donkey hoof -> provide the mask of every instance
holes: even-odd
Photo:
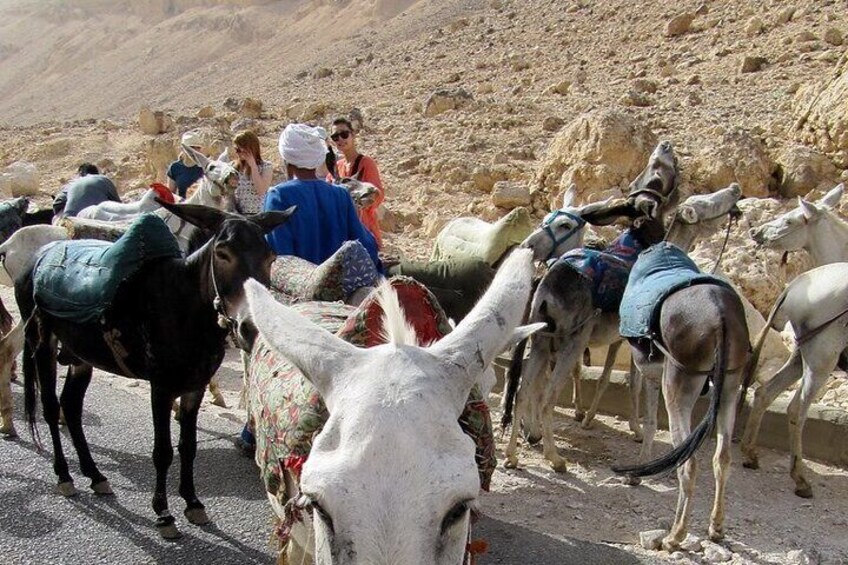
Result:
[[[813,498],[813,492],[811,487],[808,483],[803,485],[797,486],[794,492],[798,496],[802,498],[808,499]]]
[[[201,526],[210,523],[210,520],[204,508],[202,507],[187,509],[184,512],[186,519],[192,524]]]
[[[551,468],[557,473],[567,473],[567,462],[563,459],[559,460],[553,461],[551,463]]]
[[[115,495],[107,478],[95,483],[92,483],[91,488],[95,494],[103,496]]]
[[[593,417],[591,416],[587,416],[582,420],[581,424],[581,428],[587,430],[591,428],[592,426],[593,421]]]
[[[222,397],[213,397],[211,404],[212,404],[219,407],[226,408],[227,408],[227,405],[224,398]]]
[[[504,467],[510,469],[517,469],[518,467],[518,458],[515,456],[508,456],[505,462],[504,463]]]
[[[163,525],[157,525],[157,529],[160,535],[163,539],[172,540],[178,539],[181,537],[181,533],[173,522],[172,523]]]
[[[12,424],[8,426],[4,426],[0,427],[0,433],[7,439],[13,439],[18,437],[16,430]]]
[[[758,458],[756,457],[745,457],[743,460],[743,467],[750,469],[757,470],[760,468]]]
[[[724,538],[723,528],[719,528],[712,526],[710,526],[708,531],[709,539],[713,542],[717,543],[722,541]]]
[[[680,543],[671,536],[669,535],[662,540],[662,549],[668,552],[674,552],[680,550]]]
[[[641,483],[641,479],[642,478],[634,476],[628,475],[623,478],[623,480],[624,484],[628,486],[639,486]]]
[[[78,495],[78,492],[74,485],[73,481],[66,481],[58,483],[57,487],[60,494],[65,497],[73,497]]]
[[[574,416],[575,421],[579,422],[583,421],[585,417],[585,413],[583,411],[577,410],[576,409]]]

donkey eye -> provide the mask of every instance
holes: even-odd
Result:
[[[469,506],[468,501],[463,501],[454,505],[443,518],[441,526],[441,534],[443,535],[450,529],[461,521],[467,514],[469,510]]]

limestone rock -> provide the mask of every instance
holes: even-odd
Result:
[[[476,190],[485,193],[490,193],[498,181],[502,181],[508,179],[508,173],[506,169],[500,168],[492,168],[481,166],[474,168],[471,174],[471,180]]]
[[[672,37],[682,35],[689,31],[692,23],[696,16],[695,12],[685,12],[674,17],[666,23],[665,34],[668,37]]]
[[[640,545],[647,550],[656,550],[660,548],[662,543],[662,540],[665,536],[667,532],[664,530],[658,529],[648,531],[640,532],[639,536],[640,538]]]
[[[34,196],[38,194],[40,186],[40,175],[38,169],[35,164],[23,161],[15,161],[6,167],[4,171],[0,174],[0,193],[7,197],[30,196]]]
[[[171,130],[174,124],[173,119],[168,115],[161,111],[153,111],[148,107],[142,107],[139,112],[138,120],[141,131],[146,134],[151,135],[157,135]]]
[[[744,56],[740,68],[740,73],[748,73],[757,72],[761,70],[763,66],[767,63],[767,59],[757,56]]]
[[[169,164],[175,160],[178,154],[175,141],[171,139],[159,138],[148,139],[145,147],[147,160],[146,172],[149,177],[161,182],[165,181],[165,172]]]
[[[245,98],[241,103],[237,112],[244,118],[259,119],[261,116],[263,108],[263,104],[261,101],[251,98]]]
[[[789,6],[791,7],[787,7],[780,11],[777,17],[777,22],[780,24],[786,24],[792,20],[797,8]]]
[[[823,183],[827,183],[832,186],[838,177],[838,171],[834,164],[823,154],[815,149],[801,145],[791,145],[783,150],[776,160],[779,166],[780,182],[779,190],[781,195],[785,197],[803,196]]]
[[[839,29],[834,27],[829,27],[824,33],[823,38],[825,42],[831,45],[835,46],[839,46],[843,45],[843,34]]]
[[[650,96],[645,93],[634,90],[630,90],[627,94],[623,95],[619,100],[620,103],[626,106],[645,107],[652,106],[654,103]]]
[[[440,114],[449,110],[459,109],[463,107],[473,100],[472,96],[464,88],[458,88],[454,89],[439,89],[431,93],[426,102],[424,112],[425,116],[430,117]]]
[[[691,552],[700,552],[702,548],[702,543],[699,538],[689,533],[680,545],[680,548],[686,551]]]
[[[809,145],[814,145],[832,158],[839,168],[848,168],[848,61],[844,61],[841,66],[829,81],[810,87],[802,87],[796,94],[794,105],[796,138]]]
[[[572,83],[568,80],[564,80],[554,84],[550,85],[545,91],[546,94],[557,94],[563,96],[567,95],[570,89]]]
[[[441,216],[436,212],[431,212],[425,219],[423,225],[424,234],[431,238],[435,238],[439,233],[449,219]]]
[[[211,118],[215,116],[215,109],[211,106],[205,106],[199,110],[196,114],[196,118]]]
[[[553,132],[559,130],[565,123],[563,119],[556,116],[549,116],[544,119],[543,124],[543,129],[546,131]]]
[[[496,207],[511,209],[520,206],[529,206],[531,202],[529,188],[526,183],[507,181],[499,181],[494,184],[492,192],[492,202]]]
[[[319,79],[328,78],[333,75],[333,70],[329,68],[323,67],[319,67],[321,68],[316,69],[313,75],[313,79]]]
[[[710,543],[704,550],[704,557],[708,563],[722,563],[730,561],[733,557],[733,553],[726,548],[720,545]]]
[[[559,206],[561,202],[560,194],[574,183],[578,189],[579,202],[620,195],[645,166],[658,140],[649,127],[624,113],[610,110],[602,110],[580,115],[555,136],[544,157],[534,180],[535,190],[542,191],[546,206]]]
[[[765,197],[774,194],[777,189],[777,183],[775,178],[776,166],[767,153],[764,144],[745,130],[735,129],[721,134],[721,138],[713,142],[706,142],[696,153],[693,160],[691,172],[692,181],[704,190],[713,191],[727,186],[734,182],[739,183],[745,196]]]
[[[633,81],[632,85],[632,89],[637,92],[652,94],[656,93],[659,87],[656,81],[644,78],[640,78]]]
[[[760,18],[756,17],[752,17],[747,23],[745,29],[745,33],[748,37],[752,37],[761,34],[764,30],[765,27],[763,22]]]

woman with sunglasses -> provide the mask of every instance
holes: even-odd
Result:
[[[258,136],[252,131],[245,131],[236,135],[233,140],[235,155],[233,164],[239,173],[239,180],[235,195],[237,208],[243,214],[256,214],[262,211],[265,195],[271,185],[272,175],[272,164],[262,160]]]
[[[333,121],[332,127],[333,131],[330,137],[335,146],[344,157],[336,162],[336,171],[338,178],[355,177],[362,181],[371,183],[378,189],[378,193],[371,204],[359,209],[358,213],[361,222],[373,235],[379,247],[382,247],[382,236],[377,216],[377,209],[384,200],[384,191],[377,165],[373,158],[360,154],[356,148],[356,134],[350,121],[344,118],[338,118]],[[332,178],[327,180],[332,182]]]

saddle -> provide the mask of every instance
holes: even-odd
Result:
[[[642,246],[634,236],[630,230],[626,230],[608,246],[602,250],[592,249],[586,247],[570,251],[554,261],[567,264],[591,283],[593,306],[607,313],[618,311],[631,270],[639,254],[642,250]]]
[[[249,421],[256,438],[256,461],[267,492],[276,495],[281,505],[285,503],[283,471],[288,470],[298,477],[309,454],[314,436],[320,432],[329,415],[322,400],[309,381],[287,360],[281,356],[259,335],[249,356],[247,384]],[[382,312],[373,293],[357,308],[338,303],[302,302],[291,307],[326,329],[359,347],[370,347],[383,342],[381,335]],[[446,317],[433,296],[421,285],[406,277],[396,277],[390,280],[408,319],[423,343],[438,340],[451,330]],[[496,464],[494,439],[490,414],[477,386],[472,390],[459,423],[463,430],[476,443],[476,458],[482,486],[487,491]]]
[[[620,336],[628,338],[650,338],[657,334],[660,308],[665,299],[680,289],[698,284],[716,284],[733,289],[730,284],[717,276],[703,273],[683,250],[667,242],[662,242],[652,246],[641,254],[633,267],[621,303],[620,312]]]
[[[174,237],[162,219],[153,214],[144,214],[136,220],[115,243],[91,240],[76,240],[55,242],[41,249],[33,271],[34,299],[37,306],[55,317],[79,323],[85,323],[99,319],[111,304],[121,283],[131,277],[146,263],[156,259],[181,257],[180,250]]]
[[[374,286],[380,277],[379,273],[364,246],[357,239],[344,243],[336,252],[320,265],[316,265],[299,257],[285,255],[277,257],[271,268],[271,291],[279,302],[288,305],[303,301],[343,301],[359,288]]]

